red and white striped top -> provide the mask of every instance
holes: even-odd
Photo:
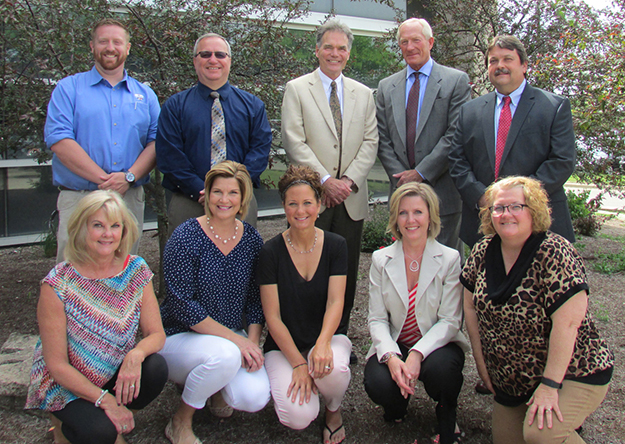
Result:
[[[412,347],[423,337],[418,325],[415,313],[415,305],[418,282],[410,292],[407,317],[397,341],[408,348]]]

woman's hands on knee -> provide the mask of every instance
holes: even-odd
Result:
[[[130,351],[126,356],[123,361],[114,387],[117,404],[128,405],[139,396],[140,388],[142,364],[145,358],[143,352],[135,348]]]
[[[309,358],[309,372],[314,379],[320,379],[330,374],[333,370],[333,351],[330,342],[326,343],[317,343],[311,351]]]
[[[542,430],[546,421],[547,428],[551,429],[553,426],[553,416],[554,412],[560,422],[565,421],[559,407],[559,395],[557,389],[545,386],[540,384],[527,404],[529,406],[527,418],[528,418],[528,425],[532,425],[535,419],[537,423],[538,430]]]
[[[117,400],[111,394],[107,394],[104,398],[100,406],[116,428],[118,434],[126,434],[130,432],[134,429],[135,425],[133,413],[123,405],[117,403]]]
[[[264,363],[264,356],[259,345],[244,336],[236,335],[239,337],[235,339],[235,343],[239,348],[241,352],[242,362],[242,366],[249,372],[254,372],[260,369]]]
[[[313,379],[309,372],[307,364],[303,364],[293,369],[292,380],[287,391],[287,397],[291,396],[291,402],[295,403],[297,400],[298,391],[299,393],[299,404],[301,405],[305,402],[310,402],[312,391],[317,395],[318,391]]]
[[[401,360],[398,356],[394,355],[387,361],[387,363],[392,378],[398,386],[403,397],[407,399],[409,395],[414,395],[414,387],[410,382],[413,378],[405,362]]]

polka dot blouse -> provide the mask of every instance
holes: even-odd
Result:
[[[176,228],[166,245],[163,258],[163,267],[167,296],[161,307],[162,320],[167,335],[190,331],[192,326],[209,317],[230,329],[238,330],[243,328],[243,313],[248,324],[263,324],[264,320],[258,287],[253,280],[263,240],[257,230],[247,223],[243,221],[244,228],[241,240],[228,255],[224,255],[204,232],[197,220],[193,217]]]

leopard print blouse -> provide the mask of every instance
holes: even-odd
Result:
[[[572,245],[562,237],[552,232],[547,232],[520,284],[505,303],[498,305],[487,299],[486,272],[485,253],[494,236],[484,237],[474,248],[463,269],[461,280],[464,286],[473,293],[473,301],[477,316],[483,353],[488,372],[496,390],[515,398],[528,398],[540,382],[547,360],[552,323],[550,316],[565,302],[577,293],[576,288],[585,287],[586,273],[583,260]],[[565,379],[577,379],[603,371],[613,366],[614,357],[600,336],[588,311],[579,329],[572,357],[566,373]]]

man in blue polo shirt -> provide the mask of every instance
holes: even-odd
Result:
[[[60,190],[57,205],[59,216],[57,262],[63,261],[65,246],[67,242],[67,223],[78,201],[91,191],[99,189],[116,191],[122,195],[131,212],[136,216],[141,233],[143,226],[144,200],[143,184],[149,181],[149,173],[155,165],[155,152],[154,143],[160,107],[155,93],[147,86],[128,76],[123,66],[130,50],[129,33],[124,24],[112,19],[104,19],[97,23],[92,30],[90,46],[96,63],[90,71],[76,74],[61,80],[54,90],[49,104],[44,134],[46,143],[53,153],[53,182]],[[132,253],[137,254],[138,242],[133,246]]]
[[[260,176],[267,166],[272,137],[270,127],[263,102],[255,96],[230,85],[228,81],[231,63],[231,49],[226,39],[216,33],[203,34],[196,42],[193,51],[195,69],[198,77],[198,84],[171,97],[164,103],[160,117],[156,141],[157,166],[164,175],[163,186],[174,192],[168,212],[170,234],[181,223],[190,218],[204,216],[204,178],[214,164],[224,160],[232,160],[245,165],[256,188],[260,187]],[[256,227],[257,208],[256,199],[252,198],[246,221]]]

